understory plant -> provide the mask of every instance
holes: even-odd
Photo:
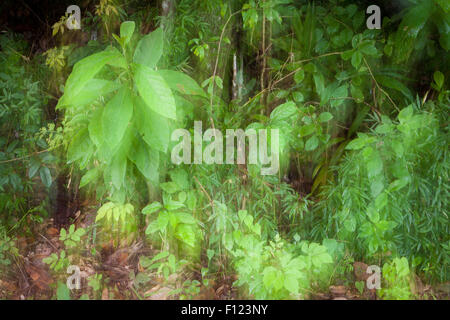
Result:
[[[120,49],[111,46],[102,51],[89,56],[76,63],[66,83],[63,96],[59,100],[57,108],[65,110],[64,127],[65,140],[68,144],[67,155],[68,163],[75,163],[86,172],[81,179],[80,186],[96,186],[95,190],[99,198],[106,197],[112,202],[122,205],[132,199],[136,203],[157,196],[156,190],[160,181],[160,165],[167,151],[170,135],[170,128],[174,126],[177,120],[177,110],[183,109],[184,96],[196,95],[203,96],[203,91],[192,78],[182,73],[170,70],[158,70],[156,66],[163,53],[163,30],[158,29],[143,37],[138,42],[134,35],[135,23],[128,20],[121,25],[120,36],[114,35]],[[147,188],[147,194],[138,191]],[[139,193],[143,198],[136,198]]]
[[[233,244],[229,249],[233,259],[233,263],[238,275],[238,279],[235,283],[236,286],[245,288],[247,294],[256,299],[302,299],[310,296],[314,289],[319,287],[320,283],[327,280],[330,275],[328,267],[333,260],[326,247],[317,243],[302,241],[295,245],[287,243],[278,236],[268,242],[261,239],[261,226],[253,221],[253,216],[242,210],[238,212],[240,228],[233,231],[232,236]]]
[[[408,257],[411,265],[431,278],[443,280],[448,279],[448,251],[446,247],[449,241],[448,219],[446,215],[449,190],[448,179],[448,130],[442,127],[434,115],[421,109],[417,103],[401,110],[396,122],[385,116],[381,116],[380,122],[370,133],[358,133],[358,137],[345,146],[349,151],[343,162],[336,167],[336,182],[323,190],[324,201],[317,205],[317,210],[323,215],[315,221],[328,227],[319,229],[315,227],[312,232],[319,237],[326,229],[328,234],[335,234],[338,238],[346,241],[349,248],[369,261],[376,262],[391,254]]]

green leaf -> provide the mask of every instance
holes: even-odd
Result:
[[[151,259],[151,263],[152,263],[159,260],[163,259],[169,256],[169,252],[165,251],[163,251],[159,253]]]
[[[294,74],[294,81],[298,84],[302,82],[305,76],[305,74],[303,69],[302,69],[298,71]]]
[[[170,89],[177,91],[183,94],[196,95],[206,97],[206,95],[202,88],[198,84],[196,81],[189,76],[181,72],[170,70],[158,70],[158,72],[166,82],[169,85]]]
[[[400,111],[398,115],[398,119],[400,123],[407,123],[408,119],[409,121],[413,115],[413,110],[412,106],[408,106]]]
[[[97,212],[96,220],[95,221],[97,222],[105,217],[110,210],[112,210],[115,206],[116,205],[112,202],[108,202],[103,205],[102,206]]]
[[[180,189],[185,190],[189,189],[190,184],[189,183],[189,179],[188,174],[185,169],[177,168],[175,169],[170,171],[169,174],[173,182],[175,182]]]
[[[45,167],[41,167],[39,171],[41,180],[43,184],[47,187],[51,187],[50,186],[52,183],[52,177],[49,168]]]
[[[179,187],[176,183],[172,182],[161,183],[161,189],[162,189],[166,192],[170,194],[172,194],[178,191],[180,191]]]
[[[71,163],[78,160],[82,158],[86,155],[86,151],[91,147],[91,143],[89,138],[89,134],[87,128],[83,128],[75,136],[69,145],[67,155],[68,159],[68,163]]]
[[[126,21],[122,23],[120,27],[120,36],[125,39],[125,44],[127,44],[130,40],[132,36],[135,29],[135,22],[133,21]]]
[[[438,90],[439,90],[443,87],[444,81],[444,76],[442,72],[438,71],[435,71],[433,75],[434,80],[436,83]]]
[[[360,44],[358,49],[364,54],[366,55],[373,56],[377,55],[377,50],[375,46],[373,41],[365,41]]]
[[[362,53],[358,50],[357,50],[352,54],[351,63],[355,69],[359,69],[359,67],[361,63],[363,57]]]
[[[30,165],[28,173],[28,176],[29,178],[33,178],[37,172],[40,167],[41,164],[37,159],[33,158],[30,161]]]
[[[108,49],[87,57],[81,60],[74,65],[73,69],[66,82],[63,96],[59,101],[57,107],[58,108],[62,106],[72,104],[72,101],[78,97],[84,90],[89,81],[108,63],[119,60],[125,60],[118,50],[114,49]]]
[[[67,236],[67,233],[65,229],[63,227],[60,231],[60,240],[65,240]]]
[[[330,113],[328,112],[324,112],[320,114],[319,117],[320,122],[326,122],[330,121],[333,117],[334,116]]]
[[[176,106],[174,97],[168,85],[159,73],[147,67],[138,65],[135,74],[135,83],[140,95],[147,106],[156,113],[167,118],[176,120]]]
[[[297,113],[297,107],[294,102],[290,101],[280,105],[273,110],[270,115],[270,119],[274,121],[280,121],[289,119]]]
[[[104,140],[103,135],[103,126],[102,121],[104,109],[105,108],[101,107],[96,109],[93,113],[93,115],[89,123],[88,128],[89,136],[92,141],[98,148],[102,144]]]
[[[182,241],[188,245],[192,247],[195,247],[195,242],[196,244],[195,237],[195,233],[193,228],[191,225],[183,224],[179,224],[177,227],[175,234],[176,238]]]
[[[316,135],[312,136],[306,141],[305,146],[305,150],[308,151],[312,151],[316,149],[318,145],[319,141],[317,137],[318,136],[314,136]]]
[[[103,132],[105,140],[111,149],[115,149],[119,144],[123,137],[133,114],[133,104],[130,91],[125,86],[117,92],[117,94],[106,104],[102,118]]]
[[[140,64],[149,68],[154,68],[157,64],[161,57],[163,52],[163,32],[162,28],[159,28],[145,36],[139,41],[133,58],[134,62]]]
[[[271,266],[267,266],[263,271],[263,281],[265,288],[269,289],[273,287],[277,279],[277,276],[278,270]]]
[[[148,179],[152,182],[158,184],[159,182],[159,152],[146,145],[141,139],[135,139],[133,142],[133,148],[134,152],[129,153],[128,157],[137,167],[144,177]]]
[[[298,294],[299,288],[298,282],[296,277],[292,275],[286,275],[284,282],[284,287],[290,292],[294,294]]]
[[[178,201],[172,200],[168,201],[165,204],[165,208],[170,211],[174,211],[181,208],[185,207],[184,203]]]
[[[100,172],[98,168],[94,168],[94,169],[89,170],[81,179],[79,186],[79,188],[81,188],[98,178]]]
[[[364,101],[364,95],[361,89],[358,87],[352,84],[351,87],[351,94],[353,98],[354,98],[356,102],[360,103]]]
[[[164,153],[167,151],[168,146],[170,137],[169,124],[166,118],[162,117],[147,106],[141,98],[137,97],[135,100],[137,126],[140,134],[141,134],[144,141],[151,147]]]
[[[111,177],[111,181],[116,188],[120,189],[124,182],[125,178],[127,163],[127,159],[126,154],[124,154],[120,152],[119,151],[113,159],[109,168],[108,167]]]
[[[101,96],[109,93],[117,89],[120,85],[117,83],[112,81],[99,79],[89,79],[86,84],[82,91],[76,96],[72,97],[70,100],[70,105],[77,107],[87,105],[93,102]]]
[[[67,285],[59,281],[58,281],[56,294],[57,298],[57,300],[71,300],[70,294],[70,290],[68,289]]]
[[[161,203],[156,201],[148,205],[142,209],[142,213],[145,215],[147,215],[155,212],[161,209],[162,208],[162,204]]]

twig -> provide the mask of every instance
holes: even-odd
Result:
[[[233,16],[241,12],[241,10],[238,10],[230,15],[223,27],[221,33],[220,37],[217,51],[217,55],[213,72],[212,81],[212,89],[210,97],[210,101],[211,113],[212,111],[212,107],[214,90],[215,86],[215,78],[217,71],[218,63],[220,55],[221,45],[226,27],[227,25],[230,21]],[[214,128],[214,123],[212,118],[211,116],[212,127]]]
[[[53,243],[44,236],[42,234],[38,233],[41,237],[49,243],[55,250],[55,251],[59,251],[58,250],[53,244]]]
[[[307,59],[296,61],[292,63],[302,63],[312,61],[323,57],[335,55],[339,55],[343,53],[344,52],[333,52],[329,53],[321,55]],[[297,72],[303,68],[304,67],[301,67],[297,68],[293,71],[289,73],[285,76],[278,80],[273,83],[270,90],[272,90],[273,86],[295,74]]]
[[[205,193],[205,194],[209,200],[211,207],[213,207],[214,206],[212,198],[210,196],[205,189],[196,176],[194,176],[194,178],[199,185],[203,193]]]
[[[394,102],[389,95],[378,83],[375,78],[369,65],[364,57],[363,58],[363,59],[367,68],[368,68],[370,74],[376,85],[379,90],[385,94],[394,107],[397,111],[400,111],[396,104]]]
[[[15,158],[7,160],[0,161],[0,164],[6,163],[23,160],[30,157],[43,153],[48,152],[52,150],[57,148],[62,145],[63,144],[44,150],[36,152],[33,153],[19,158]]]

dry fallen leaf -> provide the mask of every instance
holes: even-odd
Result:
[[[29,263],[25,263],[25,269],[35,285],[40,289],[42,290],[46,290],[49,288],[49,284],[53,283],[53,280],[46,270],[37,267]]]
[[[101,300],[109,300],[109,293],[107,288],[105,287],[102,292],[102,295]]]
[[[341,296],[345,296],[347,290],[345,286],[330,286],[329,289],[332,295],[336,297]]]

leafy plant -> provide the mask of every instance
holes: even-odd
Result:
[[[175,253],[182,252],[192,256],[192,258],[198,258],[202,233],[197,220],[192,214],[192,210],[194,209],[196,200],[192,192],[187,191],[188,185],[187,173],[181,169],[172,171],[172,181],[161,184],[161,188],[165,191],[163,193],[164,205],[159,202],[153,202],[142,209],[142,213],[150,218],[145,233],[151,235],[157,232],[161,233],[164,240],[163,247],[168,246],[173,249]],[[156,220],[151,216],[157,213]]]
[[[85,229],[79,227],[76,231],[75,229],[75,225],[72,224],[67,231],[63,228],[60,231],[60,235],[59,239],[64,242],[64,245],[68,248],[72,248],[78,245],[80,241],[82,236],[86,233]]]
[[[27,64],[28,57],[24,56],[27,46],[19,36],[12,34],[0,35],[0,45],[2,49],[0,53],[0,89],[2,93],[0,97],[0,149],[0,210],[5,214],[2,222],[6,225],[14,225],[29,213],[40,210],[41,214],[45,215],[45,198],[41,200],[42,206],[32,205],[33,185],[40,180],[45,187],[49,187],[53,181],[51,172],[56,159],[53,155],[41,151],[46,149],[47,145],[43,139],[38,138],[36,134],[44,121],[44,112],[47,98],[42,90],[43,84],[34,77],[31,64]],[[33,179],[37,175],[39,179]]]
[[[102,274],[97,274],[97,273],[88,278],[90,279],[88,281],[88,286],[90,286],[94,292],[94,294],[98,293],[101,290],[102,286]]]
[[[66,251],[62,250],[59,254],[53,253],[49,256],[41,260],[45,263],[48,264],[53,271],[57,272],[61,271],[65,271],[68,266],[69,266],[70,262],[67,256],[66,255]]]
[[[82,186],[92,183],[102,177],[107,189],[98,186],[97,191],[100,195],[106,192],[112,200],[122,203],[133,194],[136,186],[135,181],[141,179],[149,183],[149,191],[153,197],[155,187],[159,184],[159,167],[160,157],[167,152],[171,122],[177,119],[177,106],[183,109],[183,102],[176,97],[180,95],[205,95],[199,86],[188,76],[172,70],[157,70],[156,66],[163,52],[163,31],[158,29],[142,38],[136,45],[133,36],[135,26],[134,22],[129,21],[122,24],[120,36],[114,36],[123,52],[111,47],[83,59],[76,63],[67,81],[63,95],[59,101],[57,108],[66,109],[66,135],[72,139],[67,152],[69,163],[77,162],[81,169],[90,168],[82,179]]]
[[[235,230],[233,234],[233,240],[236,247],[232,252],[235,260],[234,264],[239,277],[235,285],[240,286],[245,286],[250,294],[257,299],[288,299],[304,297],[310,294],[316,281],[325,274],[327,264],[332,263],[332,258],[327,252],[327,248],[316,243],[301,242],[299,246],[300,254],[296,254],[296,248],[287,244],[277,235],[273,241],[269,241],[269,245],[260,239],[260,226],[253,222],[253,217],[245,211],[239,211],[238,216],[244,228]]]
[[[327,202],[319,205],[318,210],[324,209],[324,219],[328,219],[328,230],[333,230],[339,238],[348,241],[351,249],[362,254],[369,259],[375,255],[381,257],[389,252],[396,253],[408,256],[413,266],[418,267],[431,277],[446,279],[448,275],[443,265],[448,255],[442,245],[448,241],[448,224],[445,215],[445,199],[448,194],[448,186],[443,181],[447,175],[448,167],[447,150],[444,146],[447,140],[447,134],[441,130],[436,118],[432,114],[414,111],[414,106],[410,106],[401,110],[395,123],[385,116],[381,116],[381,123],[370,133],[358,133],[358,137],[347,144],[346,149],[351,151],[337,169],[338,179],[336,184],[324,190],[324,196]]]
[[[408,260],[404,257],[399,258],[394,258],[391,262],[383,264],[382,274],[383,284],[381,289],[376,293],[382,298],[388,300],[408,300],[412,298],[412,293],[410,287],[413,283],[412,274],[408,264]]]
[[[112,239],[114,244],[118,246],[122,244],[129,245],[137,237],[138,220],[134,213],[134,206],[128,203],[123,205],[119,203],[107,202],[97,211],[96,222],[99,222],[102,231],[99,235],[99,239],[100,243]]]

